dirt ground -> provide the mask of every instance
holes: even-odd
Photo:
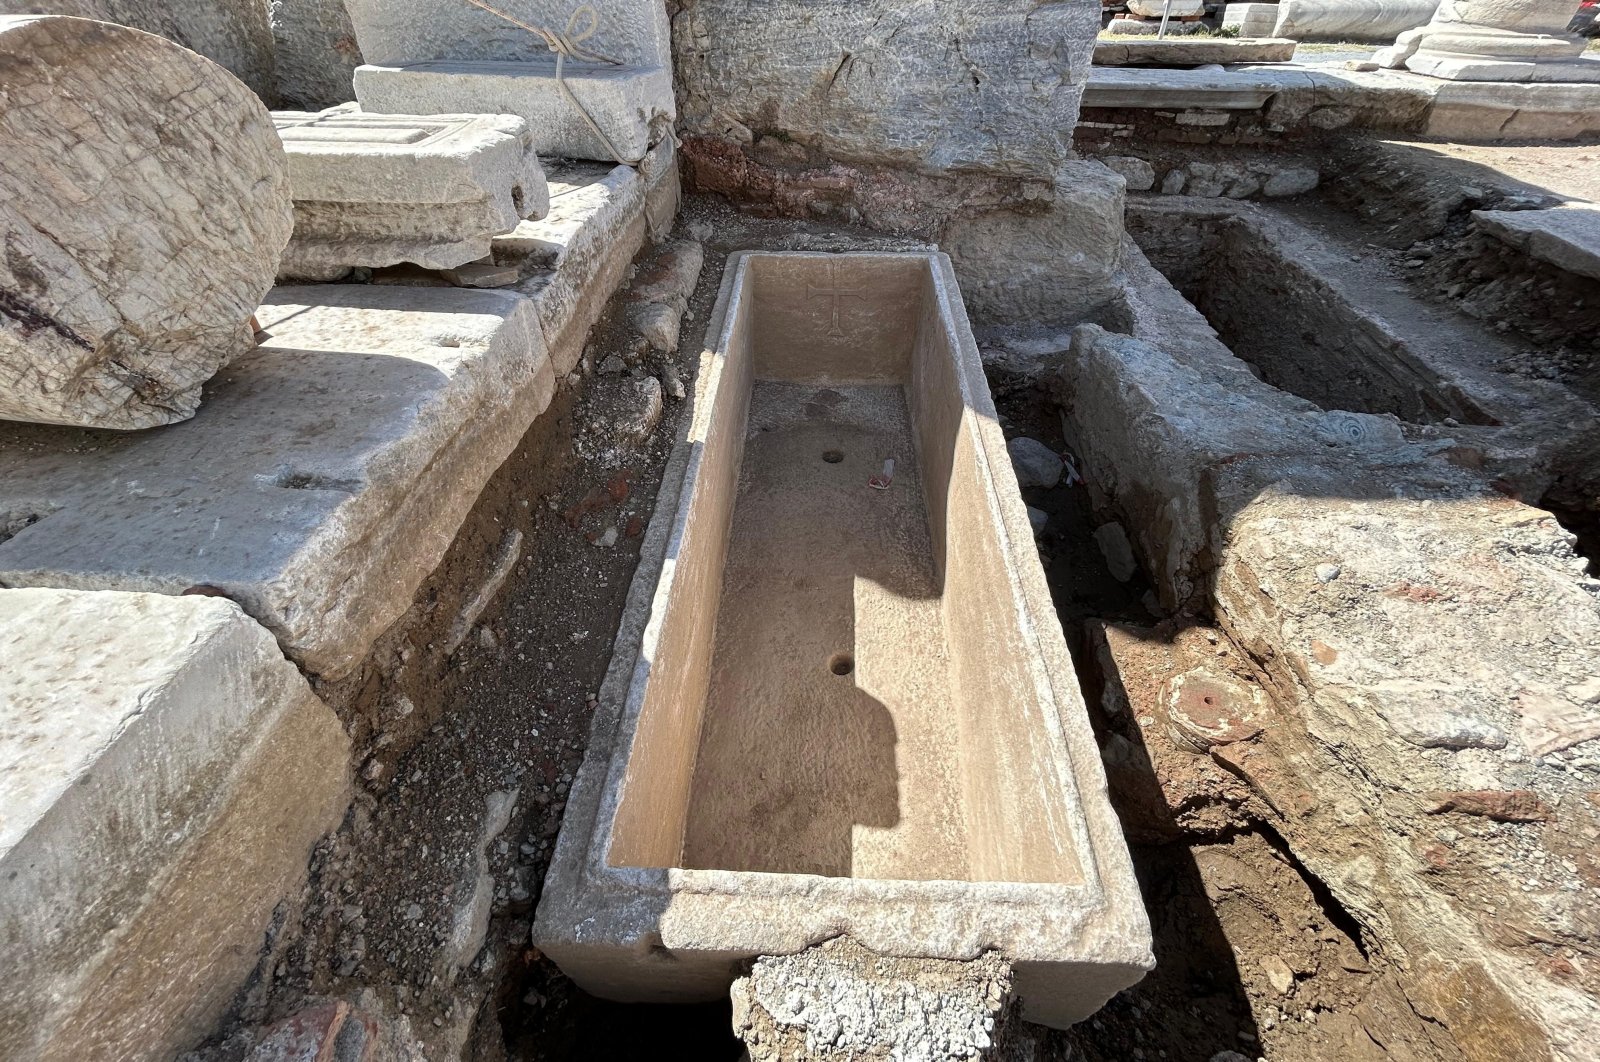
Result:
[[[1493,144],[1465,144],[1442,141],[1412,140],[1387,140],[1383,143],[1401,146],[1434,156],[1460,174],[1464,181],[1470,181],[1488,172],[1523,183],[1530,189],[1578,202],[1600,202],[1600,139],[1589,138],[1566,142],[1504,142]]]

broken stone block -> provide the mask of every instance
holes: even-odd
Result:
[[[1060,480],[1064,468],[1062,458],[1054,450],[1037,440],[1026,437],[1018,437],[1007,441],[1007,450],[1020,487],[1048,489],[1054,487]]]
[[[350,0],[347,4],[366,63],[355,72],[355,91],[364,111],[396,113],[510,113],[526,119],[541,155],[637,164],[675,117],[668,22],[664,6],[645,0],[602,0],[575,14],[571,5],[544,0],[522,3],[512,13],[524,23],[562,36],[576,48],[563,67],[565,90],[557,83],[554,53],[540,36],[461,0]]]
[[[1520,211],[1473,211],[1473,224],[1504,242],[1535,258],[1577,275],[1600,280],[1600,209],[1584,206],[1565,206],[1553,209]]]
[[[169,40],[122,27],[75,18],[0,16],[0,142],[11,146],[0,154],[0,236],[6,247],[0,278],[0,419],[128,430],[172,423],[194,415],[205,381],[255,344],[250,317],[270,285],[292,225],[287,162],[264,105],[227,71]]]
[[[534,942],[584,988],[612,999],[711,1000],[727,990],[739,960],[798,952],[845,932],[879,956],[969,961],[991,950],[1012,963],[1025,1017],[1059,1027],[1085,1017],[1149,969],[1149,928],[1021,500],[949,260],[927,253],[746,253],[731,257],[700,369],[704,397],[668,468],[600,700],[594,740],[573,788],[537,915]]]
[[[630,321],[654,350],[666,353],[677,352],[682,319],[699,278],[704,260],[704,249],[697,241],[680,241],[663,251],[652,275],[640,279],[628,296],[632,306],[629,311]]]
[[[313,843],[339,823],[348,799],[348,741],[338,720],[264,630],[231,602],[214,597],[3,588],[0,601],[0,698],[5,724],[0,733],[0,936],[10,969],[0,984],[0,1039],[10,1057],[51,1059],[169,1057],[208,1035],[254,965],[274,908],[303,876]]]
[[[731,988],[734,1032],[745,1042],[751,1062],[790,1062],[798,1059],[847,1061],[867,1058],[1002,1059],[1017,1057],[1006,1052],[1007,1039],[1026,1035],[1016,1017],[1010,965],[993,951],[968,962],[880,957],[843,936],[796,955],[760,958]]]
[[[362,113],[347,105],[319,113],[276,111],[272,117],[288,154],[295,214],[295,228],[278,272],[286,278],[332,279],[354,266],[379,267],[407,262],[431,269],[451,269],[489,257],[492,237],[511,231],[523,219],[544,217],[549,205],[547,182],[525,123],[514,116],[489,114],[416,116]]]

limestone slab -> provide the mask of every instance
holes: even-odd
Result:
[[[1105,798],[1103,773],[948,259],[939,254],[747,254],[731,258],[698,381],[695,419],[668,468],[600,700],[594,739],[575,783],[538,911],[535,942],[587,990],[612,998],[661,1001],[715,998],[725,992],[741,959],[794,953],[844,932],[877,955],[970,961],[993,949],[1012,962],[1027,1017],[1058,1027],[1083,1018],[1150,967],[1150,933],[1120,830]]]
[[[489,111],[516,115],[526,120],[540,155],[636,164],[675,116],[671,69],[664,67],[624,67],[568,63],[564,73],[565,84],[604,135],[599,137],[558,88],[552,60],[520,62],[445,60],[393,65],[364,64],[355,71],[355,90],[362,109],[373,112],[421,114]]]
[[[231,602],[211,597],[4,588],[0,595],[0,829],[0,946],[7,956],[8,974],[0,983],[0,1038],[9,1057],[48,1060],[173,1056],[207,1034],[253,966],[273,908],[303,873],[312,844],[340,821],[347,799],[348,741],[339,722],[266,632]]]
[[[1464,140],[1526,139],[1572,139],[1600,132],[1600,84],[1527,84],[1435,80],[1418,76],[1415,80],[1435,86],[1433,105],[1427,117],[1426,134]]]
[[[1296,46],[1295,40],[1269,37],[1242,38],[1192,38],[1138,41],[1102,40],[1096,42],[1092,60],[1096,66],[1161,66],[1174,67],[1240,63],[1286,62],[1293,58]]]
[[[1271,36],[1276,24],[1278,9],[1278,3],[1227,3],[1224,8],[1221,24],[1223,29],[1237,29],[1241,37],[1256,37]]]
[[[543,220],[526,222],[493,242],[496,259],[521,260],[541,266],[517,287],[537,301],[540,322],[557,376],[569,373],[581,357],[584,338],[599,316],[611,294],[621,283],[629,263],[648,238],[665,238],[676,214],[679,188],[674,144],[668,139],[651,150],[637,170],[629,167],[606,167],[590,163],[564,163],[551,168],[552,207]]]
[[[1600,208],[1573,206],[1544,210],[1522,211],[1474,211],[1473,218],[1476,225],[1505,242],[1526,252],[1531,256],[1573,273],[1600,280]]]
[[[373,639],[408,607],[415,589],[442,557],[475,496],[551,397],[554,381],[533,301],[488,290],[341,286],[276,288],[256,314],[270,338],[210,386],[203,415],[181,426],[136,436],[85,437],[78,432],[0,429],[0,450],[10,473],[0,488],[0,511],[40,518],[0,544],[0,583],[179,593],[197,584],[219,588],[278,635],[286,651],[315,672],[338,677],[357,664]]]
[[[1252,110],[1259,108],[1289,84],[1308,84],[1303,74],[1295,73],[1283,78],[1266,71],[1226,71],[1109,67],[1096,66],[1090,74],[1083,98],[1085,108],[1116,108]]]
[[[400,115],[363,113],[348,106],[317,113],[274,111],[273,120],[287,151],[295,206],[295,231],[279,270],[283,276],[320,276],[352,266],[380,267],[408,262],[428,268],[448,269],[487,257],[492,237],[511,230],[521,219],[543,217],[548,209],[548,186],[525,121],[510,115]]]
[[[0,419],[127,429],[170,423],[193,415],[204,381],[254,344],[248,318],[271,282],[291,224],[287,162],[264,105],[226,70],[175,43],[137,30],[78,18],[0,16],[0,208],[0,233],[7,250],[0,268]]]

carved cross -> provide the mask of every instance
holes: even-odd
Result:
[[[830,288],[818,288],[807,282],[807,300],[819,296],[831,297],[831,327],[827,334],[831,337],[844,337],[845,333],[842,328],[840,320],[841,298],[852,298],[865,299],[867,295],[860,289],[847,289],[841,288],[837,277],[838,263],[830,260],[828,264]]]

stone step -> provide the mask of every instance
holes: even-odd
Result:
[[[433,269],[451,269],[488,256],[491,237],[512,230],[521,220],[542,218],[548,210],[548,186],[526,123],[516,116],[496,114],[403,115],[362,113],[353,103],[317,113],[273,111],[273,120],[287,152],[295,212],[295,230],[280,267],[280,276],[329,280],[355,266],[380,267],[406,262]]]
[[[672,81],[669,67],[626,67],[571,63],[564,68],[564,84],[605,136],[597,135],[557,85],[554,61],[518,62],[442,60],[397,65],[367,64],[357,68],[354,82],[356,95],[364,111],[420,114],[494,110],[526,119],[540,155],[632,163],[641,161],[655,136],[676,117]]]
[[[482,486],[549,402],[558,378],[577,363],[585,336],[650,231],[647,216],[670,220],[676,209],[676,168],[668,143],[640,168],[611,167],[598,179],[557,197],[546,221],[527,223],[549,252],[516,291],[335,285],[275,288],[256,316],[270,337],[209,384],[205,404],[193,421],[140,434],[94,433],[18,424],[0,424],[0,583],[10,586],[53,586],[179,594],[195,585],[220,589],[276,634],[285,652],[313,672],[332,679],[350,673],[383,630],[402,614],[446,550]]]
[[[253,966],[274,907],[303,875],[312,845],[339,822],[348,801],[348,741],[339,722],[265,631],[232,602],[211,597],[4,588],[0,593],[0,659],[18,664],[0,668],[0,928],[8,973],[0,982],[0,1042],[7,1057],[49,1060],[170,1057],[208,1034]]]

